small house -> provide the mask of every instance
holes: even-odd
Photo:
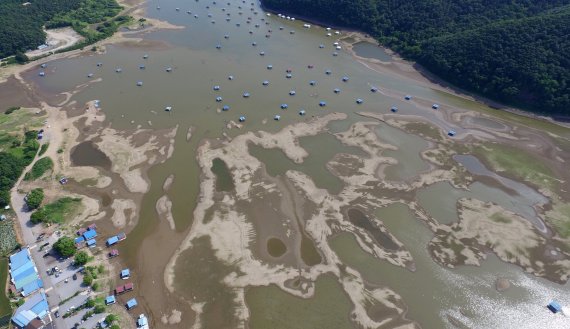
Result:
[[[562,311],[562,307],[557,301],[553,300],[547,305],[547,308],[553,313],[558,313]]]
[[[96,245],[96,241],[95,239],[91,239],[86,241],[86,245],[90,248],[94,248]]]
[[[97,233],[95,229],[92,229],[88,230],[83,233],[83,238],[84,236],[85,240],[90,240],[95,238],[96,236],[97,238]]]
[[[121,270],[120,275],[121,279],[129,279],[130,277],[130,271],[127,267],[126,269]]]
[[[135,298],[133,298],[128,301],[127,300],[126,306],[127,310],[130,310],[137,306],[138,304]]]
[[[108,305],[114,304],[116,303],[116,299],[115,296],[111,295],[105,298],[105,304]]]
[[[106,241],[107,246],[111,246],[119,242],[119,240],[117,236],[114,236],[110,238]]]

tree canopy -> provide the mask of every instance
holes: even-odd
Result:
[[[44,197],[44,192],[42,188],[36,188],[31,191],[27,194],[26,201],[27,206],[31,209],[36,209],[40,206],[43,201]]]
[[[270,9],[307,17],[338,26],[360,29],[370,34],[405,57],[415,60],[432,72],[461,87],[494,99],[516,105],[537,112],[570,116],[570,37],[570,0],[418,0],[404,1],[380,0],[264,0],[263,4]]]
[[[54,242],[53,248],[62,256],[66,258],[74,255],[77,249],[74,242],[72,238],[65,236],[59,239],[55,244]]]

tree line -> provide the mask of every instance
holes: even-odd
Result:
[[[114,18],[122,8],[115,0],[34,0],[28,3],[17,0],[1,0],[0,5],[0,58],[16,55],[20,55],[28,50],[34,49],[45,42],[46,36],[43,28],[71,27],[86,38],[82,46],[99,40],[109,36],[116,31],[118,25],[128,21],[129,17],[120,17]]]
[[[271,10],[302,16],[334,25],[362,30],[373,36],[381,43],[400,53],[404,57],[414,60],[433,73],[460,87],[488,97],[537,112],[570,116],[570,16],[570,0],[416,0],[406,1],[384,0],[263,0],[264,6]]]

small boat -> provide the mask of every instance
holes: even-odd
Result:
[[[439,105],[437,104],[433,104],[432,107],[432,109],[438,110],[439,109]]]
[[[172,70],[171,66],[170,68],[169,66],[167,69],[166,67],[166,72],[171,72]]]
[[[288,79],[292,78],[292,74],[288,73],[286,76],[287,80]]]
[[[333,54],[331,54],[335,57],[339,55],[338,54],[337,52],[333,52]]]
[[[283,103],[283,104],[280,105],[280,108],[283,109],[287,109],[288,108],[288,104]]]
[[[233,80],[234,78],[234,76],[233,75],[229,75],[228,78],[228,80]]]
[[[166,108],[165,106],[165,111],[170,112],[172,111],[172,107],[171,106],[167,106]]]
[[[216,102],[221,102],[223,100],[221,96],[217,96],[219,97],[216,97]]]
[[[306,113],[306,111],[302,109],[299,111],[299,115],[304,116]]]
[[[295,34],[295,32],[296,31],[292,30],[290,32],[291,35]]]
[[[284,28],[285,27],[281,26],[280,25],[279,30],[283,30]]]
[[[271,65],[267,65],[267,69],[270,70],[274,67]]]
[[[210,19],[212,16],[212,14],[208,13],[207,15]]]
[[[328,70],[326,70],[325,73],[327,75],[331,75],[332,73],[332,71]]]
[[[319,47],[321,49],[325,48],[325,45],[324,44],[320,44]]]
[[[394,106],[390,108],[391,112],[395,113],[398,112],[398,107]]]
[[[279,116],[281,115],[275,115],[274,118],[275,121],[279,121],[281,117]]]
[[[250,93],[249,92],[245,92],[241,95],[245,98],[249,98],[250,97]]]
[[[291,68],[287,68],[286,71],[286,73],[292,73],[292,69]]]
[[[332,91],[336,94],[338,94],[342,91],[338,88],[336,88]]]
[[[447,134],[448,134],[448,136],[452,137],[456,135],[456,132],[453,130],[449,130]]]
[[[378,91],[378,88],[376,87],[371,87],[370,91],[374,93]]]
[[[236,26],[239,27],[240,27],[240,23],[236,23]]]
[[[196,18],[197,20],[198,16],[197,14],[196,14],[194,14],[194,18]]]
[[[180,11],[180,8],[176,7],[178,8],[175,8],[176,11]]]
[[[100,62],[99,62],[95,65],[98,67],[100,67],[104,64]]]
[[[349,81],[349,77],[345,76],[343,77],[342,78],[343,83],[344,82],[348,82]]]
[[[46,65],[48,64],[44,63],[40,65],[41,68],[45,68],[48,66]]]
[[[229,35],[225,34],[227,35],[224,35],[225,40],[226,39],[229,39]]]
[[[139,69],[143,70],[144,69],[146,68],[145,65],[139,65]]]
[[[270,81],[266,80],[262,82],[263,87],[264,86],[268,86],[269,84],[269,82]]]
[[[320,107],[325,107],[327,105],[325,101],[320,101],[319,104]]]
[[[308,65],[308,69],[313,69],[314,67],[314,65],[310,64]]]
[[[337,50],[341,50],[342,49],[340,45],[338,45],[334,48]]]
[[[222,47],[219,43],[217,46],[216,44],[216,49],[221,49]]]
[[[143,82],[142,81],[138,81],[137,84],[137,86],[142,86],[143,84]]]
[[[357,99],[356,100],[357,105],[358,104],[362,104],[363,102],[363,100],[359,98]]]
[[[411,100],[412,98],[412,96],[408,95],[407,94],[404,98],[406,99],[404,100]]]
[[[161,9],[160,6],[157,6],[156,9],[159,10]]]
[[[94,74],[93,73],[89,73],[87,76],[88,78],[92,78]]]
[[[291,90],[289,93],[290,96],[293,96],[297,93],[293,90]]]
[[[222,107],[222,111],[229,111],[230,110],[230,106],[229,105],[225,105]]]
[[[143,57],[143,59],[148,59],[149,55],[148,54],[144,54]]]
[[[311,26],[310,24],[304,24],[303,27],[308,29],[312,27]]]
[[[263,52],[262,50],[259,54],[260,56],[264,56],[265,54],[264,50]]]
[[[39,76],[44,77],[45,76],[45,72],[41,71],[40,73],[39,71]]]
[[[115,72],[117,73],[121,73],[122,71],[122,69],[120,68],[116,68]]]
[[[308,83],[312,86],[315,86],[316,85],[316,81],[314,80],[312,80]]]
[[[246,119],[246,117],[244,116],[240,116],[239,118],[239,122],[244,122]]]
[[[326,35],[327,37],[331,37],[333,35],[331,33],[327,33]]]
[[[218,91],[220,90],[220,86],[219,85],[215,85],[213,88],[213,90]]]

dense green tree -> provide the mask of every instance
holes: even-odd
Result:
[[[29,192],[26,197],[26,203],[29,209],[36,209],[40,206],[43,201],[44,197],[44,192],[42,188],[36,188]]]
[[[58,239],[59,240],[55,243],[54,243],[53,247],[61,256],[66,257],[70,257],[74,255],[77,249],[75,244],[72,238],[65,236]]]
[[[78,251],[80,252],[76,253],[74,260],[75,265],[80,266],[85,265],[89,260],[89,255],[84,251]]]
[[[118,321],[118,316],[114,314],[110,314],[106,316],[105,321],[108,324],[113,324],[113,322]]]
[[[415,60],[434,73],[461,87],[492,98],[539,112],[570,116],[570,26],[570,0],[416,0],[404,1],[382,0],[263,0],[263,4],[269,9],[312,19],[338,26],[359,29],[368,33],[404,56]]]

